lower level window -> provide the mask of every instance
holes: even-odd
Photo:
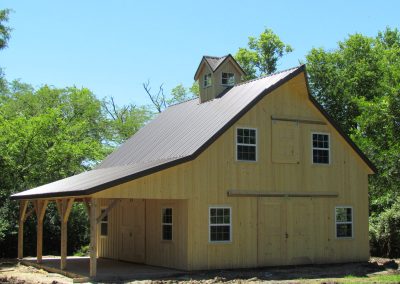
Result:
[[[336,237],[339,238],[349,238],[353,237],[353,212],[351,207],[336,207],[335,209],[336,231]]]
[[[231,241],[231,207],[210,207],[209,210],[209,237],[211,242],[216,242]]]
[[[172,228],[173,222],[172,218],[173,218],[172,212],[172,208],[163,208],[162,211],[162,240],[172,240]]]
[[[108,234],[108,214],[102,218],[100,222],[100,235],[103,236],[107,236]],[[101,212],[102,215],[105,211],[105,209],[102,209]]]

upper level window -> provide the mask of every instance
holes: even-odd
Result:
[[[330,143],[329,134],[323,133],[312,133],[312,155],[313,163],[316,164],[329,164],[330,162]]]
[[[211,73],[207,73],[209,74],[205,74],[204,77],[203,83],[203,87],[207,87],[211,86],[212,82],[211,77]]]
[[[222,82],[221,80],[222,85],[231,86],[233,86],[235,83],[235,77],[234,73],[227,73],[223,72],[222,75]]]
[[[353,237],[353,215],[352,208],[350,207],[336,207],[335,210],[336,232],[336,237],[339,238],[349,238]]]
[[[257,137],[257,130],[252,128],[237,128],[236,131],[236,150],[237,160],[240,161],[256,161],[257,151],[256,147],[257,147],[256,143]]]
[[[107,236],[108,234],[108,213],[106,216],[101,219],[100,224],[100,235],[103,236]],[[101,212],[102,215],[105,211],[105,209],[102,209]]]
[[[231,241],[231,207],[210,207],[209,210],[209,237],[211,242],[222,242]]]
[[[163,208],[162,211],[162,240],[172,240],[172,227],[173,223],[172,214],[172,208]]]

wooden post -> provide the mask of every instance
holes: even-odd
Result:
[[[89,198],[85,198],[84,201],[85,206],[86,210],[89,220],[90,222],[90,200]]]
[[[70,198],[68,199],[64,199],[60,201],[57,201],[59,205],[58,206],[61,210],[60,218],[61,220],[61,256],[60,267],[62,271],[66,268],[67,260],[67,224],[74,200],[74,198]]]
[[[94,198],[93,197],[91,201],[90,212],[90,277],[94,278],[95,276],[96,278],[97,270],[97,228],[96,213],[98,205],[98,200]]]
[[[22,259],[23,257],[23,229],[25,218],[26,210],[28,205],[28,201],[26,200],[21,200],[20,203],[19,223],[18,232],[18,259]]]
[[[35,207],[37,218],[37,262],[40,263],[42,262],[43,240],[43,221],[46,210],[48,204],[48,200],[37,200],[35,203]]]

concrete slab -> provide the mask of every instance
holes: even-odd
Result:
[[[137,264],[109,259],[99,258],[97,262],[97,274],[96,281],[119,281],[142,280],[149,280],[173,277],[183,275],[187,272],[167,268],[151,266],[142,264]],[[60,270],[60,257],[43,257],[43,260],[41,264],[36,264],[36,258],[28,257],[29,258],[24,258],[22,262],[27,265],[31,265],[54,273],[58,273],[74,279],[74,282],[83,282],[89,280],[89,257],[68,257],[66,270]]]

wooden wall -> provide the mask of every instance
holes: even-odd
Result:
[[[194,160],[95,194],[94,197],[109,198],[184,199],[188,199],[188,215],[187,266],[188,270],[216,268],[227,268],[306,263],[323,263],[367,260],[369,256],[368,227],[368,175],[372,172],[361,159],[308,100],[303,73],[302,73],[264,98],[199,156]],[[293,137],[297,143],[292,145],[294,157],[284,152],[272,153],[275,130],[270,116],[275,116],[321,121],[327,124],[299,123]],[[208,210],[210,205],[226,205],[232,207],[232,241],[228,243],[210,243],[208,236]],[[258,162],[236,162],[235,157],[235,130],[237,126],[258,128]],[[311,135],[312,131],[321,131],[330,133],[331,161],[330,165],[313,165],[311,161]],[[354,238],[342,240],[335,239],[334,206],[352,206],[354,217]],[[312,198],[298,197],[227,197],[227,190],[234,190],[268,192],[336,192],[338,197],[329,198],[325,197]]]
[[[146,264],[183,269],[187,269],[187,202],[184,200],[155,200],[133,199],[121,199],[116,207],[110,211],[108,219],[108,236],[100,236],[100,224],[98,228],[98,256],[101,257]],[[173,208],[173,241],[162,241],[161,234],[161,210],[166,207]],[[108,199],[99,199],[100,203],[98,214],[100,214],[100,210],[106,208],[114,200]]]
[[[241,82],[241,74],[237,67],[232,63],[231,59],[227,59],[217,70],[214,74],[206,63],[205,63],[200,72],[199,78],[200,96],[201,102],[204,102],[213,99],[224,91],[228,87],[221,84],[222,72],[227,72],[235,74],[235,83]],[[210,73],[211,73],[212,77],[212,86],[204,88],[204,75]]]

